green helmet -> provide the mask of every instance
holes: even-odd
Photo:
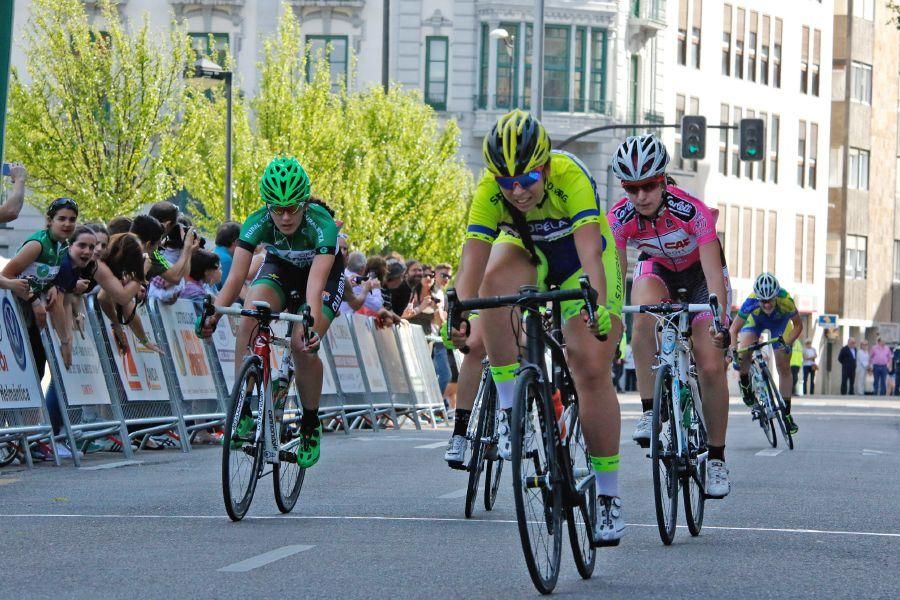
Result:
[[[295,157],[275,157],[267,166],[260,181],[260,194],[266,204],[276,206],[294,206],[308,201],[311,191],[310,178]]]

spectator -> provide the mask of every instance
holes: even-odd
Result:
[[[793,344],[790,359],[790,365],[792,380],[792,391],[795,396],[797,393],[797,388],[799,380],[799,374],[803,361],[803,347],[798,338]]]
[[[98,222],[86,223],[86,226],[92,229],[95,234],[96,242],[94,256],[94,261],[99,261],[105,259],[110,234],[106,226]]]
[[[166,233],[166,229],[157,219],[150,215],[139,215],[134,218],[131,229],[140,239],[147,255],[147,261],[145,275],[150,282],[159,277],[165,281],[157,283],[158,296],[165,300],[174,301],[172,297],[162,293],[166,284],[177,285],[190,271],[190,259],[194,250],[199,246],[199,238],[193,228],[187,230],[185,250],[180,255],[175,264],[170,263],[159,250],[160,243]]]
[[[179,211],[178,207],[172,203],[167,201],[162,201],[156,203],[151,206],[148,212],[149,216],[153,217],[158,220],[164,230],[163,238],[168,237],[176,227],[178,223]]]
[[[803,395],[814,395],[815,391],[815,376],[817,369],[817,360],[818,356],[815,348],[813,348],[811,340],[806,340],[803,352]]]
[[[404,283],[404,275],[405,269],[402,263],[389,258],[386,262],[386,271],[383,282],[383,290],[385,305],[386,308],[393,308],[393,303],[396,290],[402,287]],[[398,306],[398,310],[402,311],[405,305],[401,307]]]
[[[855,382],[855,391],[857,395],[865,395],[867,387],[867,375],[872,372],[869,350],[869,342],[865,339],[861,339],[857,353],[857,366]]]
[[[82,321],[73,318],[74,296],[84,294],[95,286],[94,276],[97,268],[94,257],[97,240],[96,235],[92,228],[83,225],[77,227],[70,238],[68,250],[63,259],[55,279],[54,284],[62,295],[61,299],[57,301],[50,313],[56,329],[66,331],[70,336],[76,329],[83,332]],[[72,360],[72,343],[63,344],[60,336],[60,352],[65,368],[69,370]],[[76,311],[77,316],[82,317],[81,311]]]
[[[9,176],[12,183],[12,190],[7,197],[5,202],[0,208],[0,224],[14,221],[18,217],[23,205],[25,194],[25,184],[27,177],[27,173],[24,167],[19,163],[10,163],[10,171]]]
[[[842,365],[841,374],[841,382],[840,391],[841,395],[854,394],[854,386],[857,367],[857,351],[855,338],[850,337],[846,345],[839,351],[838,362]]]
[[[875,345],[870,352],[871,369],[874,376],[874,394],[880,396],[887,395],[886,383],[889,367],[892,361],[892,352],[884,343],[881,337],[878,337]]]
[[[442,263],[435,266],[434,270],[435,274],[434,284],[435,294],[441,301],[439,304],[442,320],[438,327],[446,320],[446,313],[447,303],[445,290],[452,278],[452,267],[448,264]],[[459,372],[456,358],[453,351],[447,348],[444,348],[450,371],[450,380],[444,392],[444,396],[447,400],[449,404],[449,408],[455,412],[456,402],[456,395]]]
[[[368,314],[374,314],[383,304],[381,293],[381,282],[374,276],[366,276],[367,257],[361,252],[354,251],[348,254],[347,265],[344,272],[345,284],[349,290],[349,294],[345,292],[344,299],[339,308],[341,314],[351,314],[357,311],[362,311]],[[368,308],[367,312],[362,310]]]
[[[634,361],[632,348],[630,344],[626,345],[624,360],[624,367],[626,379],[625,384],[625,392],[633,392],[637,390],[636,379],[636,370]]]
[[[222,281],[226,280],[231,267],[234,252],[240,233],[240,224],[233,221],[227,221],[219,226],[216,233],[215,242],[215,253],[219,256],[220,260],[222,275]],[[218,289],[221,289],[221,281],[218,285]]]
[[[107,229],[110,236],[121,233],[126,233],[130,231],[133,222],[131,218],[123,216],[117,216],[110,220],[107,226]]]
[[[894,386],[893,395],[896,396],[900,395],[900,344],[894,348],[892,358],[892,372],[894,376]]]
[[[622,379],[624,372],[624,362],[625,340],[625,336],[622,335],[617,349],[613,363],[613,382],[618,394],[623,392],[622,383]]]
[[[201,305],[208,295],[215,296],[219,289],[219,284],[222,278],[221,259],[217,253],[198,248],[194,252],[191,262],[191,270],[186,280],[184,287],[179,296]]]
[[[413,260],[407,261],[406,265],[388,260],[388,274],[387,287],[390,291],[390,302],[392,310],[402,316],[410,303],[414,286],[420,282],[422,271],[420,262]]]

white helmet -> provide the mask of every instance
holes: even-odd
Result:
[[[759,299],[764,300],[770,300],[776,297],[781,289],[778,280],[773,274],[767,272],[759,275],[756,280],[753,287],[754,292]]]
[[[615,175],[622,181],[627,182],[640,181],[664,174],[669,161],[669,157],[664,144],[652,134],[648,134],[640,136],[630,136],[619,146],[612,160],[612,168]]]

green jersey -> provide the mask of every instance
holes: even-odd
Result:
[[[68,242],[55,241],[50,235],[49,230],[45,229],[36,232],[27,238],[20,249],[33,240],[41,245],[41,251],[37,259],[25,268],[20,277],[35,278],[31,285],[32,292],[43,292],[50,288],[57,275],[68,248]]]
[[[259,244],[263,244],[267,252],[271,255],[300,268],[309,268],[316,255],[336,255],[338,227],[326,209],[316,203],[311,203],[306,206],[304,218],[297,230],[291,235],[285,235],[276,227],[267,208],[263,207],[249,215],[243,224],[237,244],[252,253]]]

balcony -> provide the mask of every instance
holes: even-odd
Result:
[[[652,38],[656,36],[658,32],[666,28],[665,13],[665,0],[633,0],[627,27],[627,36],[629,48],[632,52],[637,52]]]
[[[613,116],[613,102],[608,100],[589,100],[581,98],[573,98],[544,96],[544,113],[586,113],[607,116]],[[492,102],[488,104],[488,96],[484,94],[479,94],[474,97],[476,109],[484,110],[509,111],[517,107],[528,111],[531,107],[530,99],[524,98],[511,98],[506,94],[493,95]]]

